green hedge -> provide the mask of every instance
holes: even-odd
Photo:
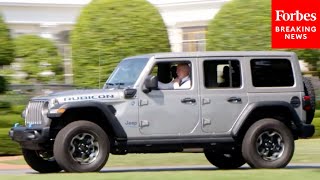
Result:
[[[0,101],[0,128],[7,128],[11,127],[16,123],[24,124],[24,121],[21,116],[21,114],[27,105],[30,96],[22,95],[14,95],[6,94],[4,95],[0,95],[0,99],[6,100],[4,101]]]
[[[170,51],[168,36],[166,28],[161,16],[157,9],[146,0],[93,0],[90,4],[83,8],[80,16],[71,34],[73,61],[73,65],[74,83],[79,86],[86,87],[98,87],[99,83],[99,72],[101,75],[101,83],[105,82],[108,77],[120,60],[128,56],[156,52]]]
[[[316,102],[316,109],[319,110],[320,110],[320,101],[318,99]]]
[[[2,101],[9,102],[12,106],[21,105],[27,105],[27,104],[29,100],[33,95],[16,94],[10,94],[8,91],[6,94],[0,95],[1,102]]]
[[[8,113],[6,114],[1,114],[0,112],[0,128],[9,128],[14,126],[14,124],[18,123],[22,125],[24,124],[24,121],[21,116],[21,113],[17,114]]]
[[[15,47],[16,55],[15,57],[21,59],[22,69],[28,75],[27,79],[32,79],[39,83],[49,83],[47,82],[54,83],[62,81],[63,68],[63,64],[62,57],[58,54],[58,49],[53,41],[34,35],[22,35],[14,39],[14,43]],[[38,74],[44,71],[50,71],[55,73],[55,76],[42,76]],[[20,83],[25,83],[25,81],[21,81]]]
[[[11,63],[14,59],[14,49],[10,35],[9,30],[2,17],[2,16],[0,11],[0,66],[3,65],[7,65]]]
[[[21,150],[19,144],[11,140],[11,139],[8,135],[10,128],[0,128],[0,156],[9,155],[17,155],[21,154]]]
[[[315,133],[313,137],[318,137],[316,138],[320,137],[320,118],[314,118],[313,122],[312,123],[315,127]]]
[[[3,110],[7,110],[11,109],[11,103],[6,101],[0,101],[0,111]]]
[[[213,20],[209,23],[207,39],[207,50],[241,50],[245,51],[250,50],[271,50],[271,0],[234,0],[225,4],[220,10]],[[293,51],[297,53],[300,59],[304,59],[314,65],[320,58],[320,51],[316,49],[294,50],[290,49],[286,51]]]
[[[6,79],[2,76],[0,74],[0,94],[4,93],[7,89],[8,84]]]
[[[24,121],[21,116],[21,113],[25,106],[19,105],[21,106],[13,106],[9,109],[4,110],[0,108],[0,156],[7,155],[17,155],[21,154],[20,146],[16,142],[12,141],[8,134],[8,133],[10,129],[15,123],[24,124]]]

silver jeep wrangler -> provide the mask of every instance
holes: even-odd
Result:
[[[281,168],[286,166],[290,161],[294,153],[294,139],[311,137],[314,133],[314,126],[310,124],[314,115],[315,105],[314,92],[311,83],[302,76],[296,54],[289,52],[256,51],[252,52],[210,52],[188,53],[165,53],[151,54],[127,58],[121,61],[109,78],[102,89],[94,90],[78,90],[54,93],[47,96],[32,98],[23,114],[25,121],[25,125],[16,125],[10,130],[9,134],[13,140],[20,143],[25,160],[33,169],[42,173],[58,172],[62,170],[69,172],[92,172],[101,170],[107,161],[110,153],[121,155],[129,153],[156,153],[179,152],[195,149],[202,151],[210,163],[219,168],[226,169],[238,168],[247,162],[252,168]],[[176,75],[174,70],[179,63],[187,63],[190,68],[191,87],[187,89],[158,89],[158,83],[169,83]]]

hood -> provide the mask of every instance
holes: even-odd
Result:
[[[42,96],[33,98],[35,101],[36,99],[47,100],[54,99],[60,103],[70,102],[83,101],[91,100],[106,101],[122,99],[124,96],[123,89],[93,89],[91,90],[74,90],[58,92],[52,93],[46,96]]]

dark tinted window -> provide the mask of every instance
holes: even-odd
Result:
[[[235,60],[206,60],[203,65],[204,67],[204,77],[205,87],[210,88],[239,88],[241,85],[241,80],[240,65],[239,61]]]
[[[250,61],[251,66],[252,76],[252,80],[253,86],[258,87],[276,87],[289,86],[293,86],[294,84],[294,79],[291,64],[289,60],[285,59],[254,59]]]

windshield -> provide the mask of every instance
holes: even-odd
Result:
[[[119,87],[124,87],[133,86],[136,81],[144,68],[148,61],[148,59],[146,58],[136,58],[134,59],[129,59],[121,61],[117,67],[115,69],[107,81],[104,87],[104,89],[109,88]]]

